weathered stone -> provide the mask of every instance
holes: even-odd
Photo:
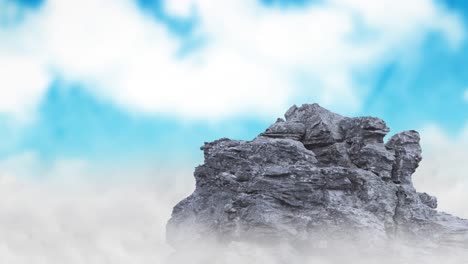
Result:
[[[339,124],[343,117],[337,114],[331,112],[317,104],[305,104],[300,107],[293,106],[286,112],[285,117],[287,122],[299,122],[304,124],[305,128],[305,134],[303,139],[301,140],[306,147],[310,148],[318,146],[324,146],[333,144],[342,141],[343,137]]]
[[[300,122],[290,121],[286,122],[282,119],[278,119],[277,121],[268,128],[267,128],[265,132],[261,134],[263,136],[275,138],[288,138],[296,140],[301,140],[303,137],[305,133],[305,126],[304,124]]]
[[[359,167],[370,171],[378,175],[384,179],[390,179],[392,176],[392,171],[394,160],[394,152],[387,149],[383,143],[383,139],[389,131],[389,129],[384,121],[378,118],[372,117],[359,117],[355,118],[345,118],[340,123],[344,139],[350,146],[348,151],[351,162]]]
[[[370,171],[378,175],[384,179],[392,179],[392,170],[395,159],[393,153],[385,148],[385,145],[382,143],[370,143],[356,139],[351,145],[348,151],[350,159],[354,164],[360,168]]]
[[[195,169],[196,187],[194,193],[175,206],[167,228],[167,240],[176,247],[213,239],[218,242],[247,241],[251,240],[272,243],[287,241],[297,244],[338,239],[357,239],[366,236],[371,242],[402,238],[417,239],[419,243],[432,243],[438,246],[451,245],[468,246],[468,221],[436,211],[437,199],[425,193],[417,193],[410,178],[421,160],[421,149],[419,143],[419,134],[415,131],[406,131],[395,135],[384,145],[383,138],[389,130],[382,120],[370,117],[348,118],[332,113],[316,104],[299,106],[292,106],[285,115],[286,120],[279,120],[263,133],[251,141],[220,139],[203,146],[205,162]]]
[[[418,193],[420,199],[422,203],[433,209],[436,209],[438,205],[437,198],[426,193]]]
[[[340,122],[340,126],[343,132],[345,140],[352,140],[357,138],[364,142],[369,143],[383,143],[383,139],[388,132],[390,131],[385,122],[379,118],[371,117],[360,117],[356,118],[346,118]]]
[[[347,167],[357,167],[352,162],[348,154],[349,144],[342,142],[336,143],[328,146],[322,147],[317,147],[312,150],[321,164],[327,165],[331,165]]]
[[[386,144],[386,148],[395,152],[395,162],[393,167],[392,178],[395,182],[399,183],[400,182],[404,184],[412,184],[411,176],[419,165],[419,163],[422,159],[421,153],[422,151],[419,143],[420,139],[419,132],[412,130],[408,131],[405,131],[392,136]]]

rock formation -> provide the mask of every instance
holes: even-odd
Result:
[[[418,132],[411,130],[393,135],[385,144],[384,139],[389,129],[383,120],[373,117],[348,118],[331,112],[315,104],[306,104],[299,107],[293,106],[285,113],[285,119],[279,119],[262,133],[251,141],[232,140],[224,138],[206,144],[201,148],[204,152],[205,163],[195,169],[196,187],[194,193],[175,206],[167,227],[167,240],[176,247],[189,243],[198,243],[209,237],[219,242],[228,243],[232,241],[262,241],[268,243],[281,241],[310,243],[335,239],[360,239],[364,236],[375,241],[385,241],[397,238],[429,242],[433,246],[454,245],[468,248],[468,221],[435,210],[437,203],[436,198],[425,193],[416,192],[411,177],[421,160],[420,138]]]

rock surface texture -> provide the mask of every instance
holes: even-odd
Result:
[[[360,239],[364,236],[373,241],[383,241],[403,238],[409,241],[423,241],[437,247],[446,245],[468,247],[468,221],[460,218],[436,211],[437,201],[435,197],[415,190],[411,177],[421,160],[420,138],[418,132],[411,130],[393,135],[385,144],[384,139],[389,129],[383,120],[373,117],[347,118],[331,112],[315,104],[305,104],[300,107],[292,106],[285,115],[285,119],[279,119],[261,134],[251,141],[243,141],[224,138],[206,144],[201,148],[204,152],[205,163],[195,169],[196,187],[194,193],[175,206],[167,227],[167,239],[176,248],[188,243],[197,243],[209,237],[221,242],[252,240],[270,242],[286,241],[297,243],[303,242],[310,243],[327,241],[333,239]]]

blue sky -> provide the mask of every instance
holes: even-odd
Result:
[[[4,159],[28,151],[36,153],[44,162],[59,159],[84,159],[99,162],[126,162],[146,160],[150,163],[185,162],[191,166],[201,160],[200,144],[221,137],[250,139],[262,131],[291,105],[316,102],[344,115],[373,115],[385,119],[394,132],[409,129],[421,129],[428,125],[435,125],[454,139],[466,129],[468,117],[468,100],[464,95],[468,89],[468,7],[463,1],[418,1],[417,8],[402,1],[391,2],[387,17],[382,17],[382,7],[370,4],[370,8],[361,6],[355,1],[296,1],[279,0],[247,1],[224,8],[220,5],[207,6],[203,1],[186,1],[185,6],[161,0],[116,1],[115,7],[77,1],[29,0],[15,1],[1,0],[0,8],[0,60],[6,58],[3,66],[9,79],[0,81],[3,90],[0,125],[4,140],[0,145],[0,158]],[[67,12],[76,12],[76,17],[67,18]],[[127,24],[112,24],[113,19]],[[84,11],[92,11],[87,19]]]

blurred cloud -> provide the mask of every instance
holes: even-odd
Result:
[[[166,170],[159,168],[137,166],[133,167],[126,165],[118,168],[104,169],[84,160],[60,160],[45,166],[34,153],[23,153],[0,162],[0,260],[4,263],[14,264],[41,263],[47,264],[72,263],[82,264],[105,263],[162,263],[173,251],[165,242],[165,225],[174,204],[192,191],[195,186],[189,171],[181,166],[177,169]]]
[[[468,89],[466,89],[464,93],[464,99],[467,103],[468,101]]]
[[[17,264],[38,263],[50,264],[69,263],[165,263],[164,259],[173,251],[165,242],[165,224],[170,214],[172,204],[182,197],[174,187],[170,188],[159,183],[145,184],[111,184],[101,185],[90,182],[76,182],[72,185],[62,184],[41,184],[37,182],[23,181],[15,177],[2,175],[0,179],[0,236],[0,258],[3,263]]]
[[[423,159],[413,178],[416,186],[418,190],[430,193],[438,197],[439,205],[439,210],[445,211],[468,219],[468,206],[464,201],[468,201],[468,179],[467,175],[468,167],[467,160],[468,138],[468,122],[461,133],[455,137],[451,136],[436,125],[432,124],[427,126],[421,130],[421,135],[423,151]]]
[[[51,77],[45,66],[41,64],[41,62],[27,56],[18,55],[4,54],[0,51],[0,71],[2,76],[0,80],[2,88],[0,92],[0,112],[7,113],[11,113],[22,120],[29,119],[31,114],[34,114],[35,108],[39,100],[40,100],[50,84]]]
[[[408,60],[412,56],[407,56],[432,32],[439,32],[451,47],[456,49],[464,39],[463,26],[458,17],[429,0],[403,1],[330,1],[306,4],[302,9],[276,9],[252,0],[236,1],[165,1],[159,14],[166,14],[166,25],[171,22],[167,17],[188,18],[196,16],[198,20],[190,34],[196,39],[205,39],[199,48],[185,50],[185,56],[180,57],[180,49],[187,48],[186,39],[174,36],[163,23],[156,22],[145,14],[136,2],[124,0],[78,1],[49,0],[14,28],[0,29],[0,60],[8,54],[9,63],[0,70],[9,70],[9,78],[0,80],[2,88],[0,97],[7,98],[13,90],[27,96],[16,97],[0,111],[15,114],[26,105],[30,108],[36,105],[53,79],[57,78],[84,83],[85,89],[132,112],[159,113],[186,118],[218,118],[250,112],[259,115],[282,111],[300,95],[312,96],[313,100],[342,111],[358,111],[362,104],[361,98],[370,91],[369,84],[356,78],[355,73],[375,67],[392,59]],[[304,73],[311,81],[303,83],[300,77]],[[10,64],[28,66],[8,68]],[[22,76],[36,76],[34,80]]]

